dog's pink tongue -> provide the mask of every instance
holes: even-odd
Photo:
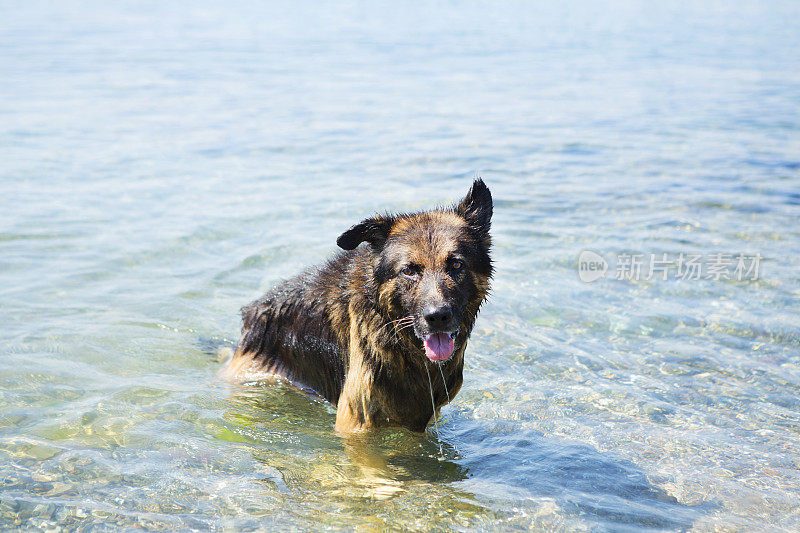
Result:
[[[426,355],[431,361],[439,361],[448,359],[452,355],[454,348],[454,341],[447,333],[437,333],[427,337],[424,341],[424,347]]]

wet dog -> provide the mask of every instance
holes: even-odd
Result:
[[[242,336],[223,373],[228,379],[250,380],[259,375],[279,376],[319,394],[337,406],[336,430],[346,432],[395,424],[422,432],[440,408],[451,400],[461,388],[465,348],[480,307],[488,294],[492,274],[490,226],[493,208],[491,193],[482,180],[476,179],[464,199],[454,206],[410,214],[376,216],[360,222],[339,236],[337,243],[343,250],[324,265],[309,270],[280,285],[242,309],[243,325]]]

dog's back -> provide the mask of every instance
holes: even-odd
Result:
[[[333,403],[337,402],[345,378],[346,368],[346,336],[337,335],[329,317],[339,315],[334,310],[341,308],[346,309],[348,270],[352,270],[352,262],[357,252],[342,252],[322,267],[310,269],[272,289],[262,297],[242,309],[243,326],[242,335],[232,361],[233,369],[229,370],[229,377],[245,380],[265,374],[282,377],[303,388],[310,389]],[[251,363],[248,369],[242,369],[242,364]],[[248,370],[256,370],[251,375]]]

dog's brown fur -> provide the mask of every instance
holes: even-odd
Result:
[[[234,356],[222,373],[230,379],[251,379],[253,371],[280,376],[312,390],[337,405],[336,430],[349,431],[395,424],[423,432],[437,410],[455,396],[461,387],[465,347],[479,309],[487,295],[493,269],[489,255],[492,200],[489,190],[479,178],[459,205],[419,213],[369,218],[354,226],[340,236],[336,243],[345,250],[321,267],[310,270],[278,286],[243,309],[243,331]],[[432,305],[453,310],[450,326],[455,336],[454,351],[447,361],[436,363],[426,357],[421,337],[433,331],[422,315]]]

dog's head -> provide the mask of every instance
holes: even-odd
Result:
[[[376,302],[387,319],[395,321],[394,331],[408,342],[424,352],[431,361],[446,361],[468,337],[481,304],[488,294],[490,278],[493,270],[490,255],[491,238],[489,233],[493,208],[491,193],[482,180],[477,178],[463,200],[453,207],[411,214],[372,217],[345,231],[336,242],[344,250],[352,250],[364,241],[370,245],[373,256],[373,266]]]

